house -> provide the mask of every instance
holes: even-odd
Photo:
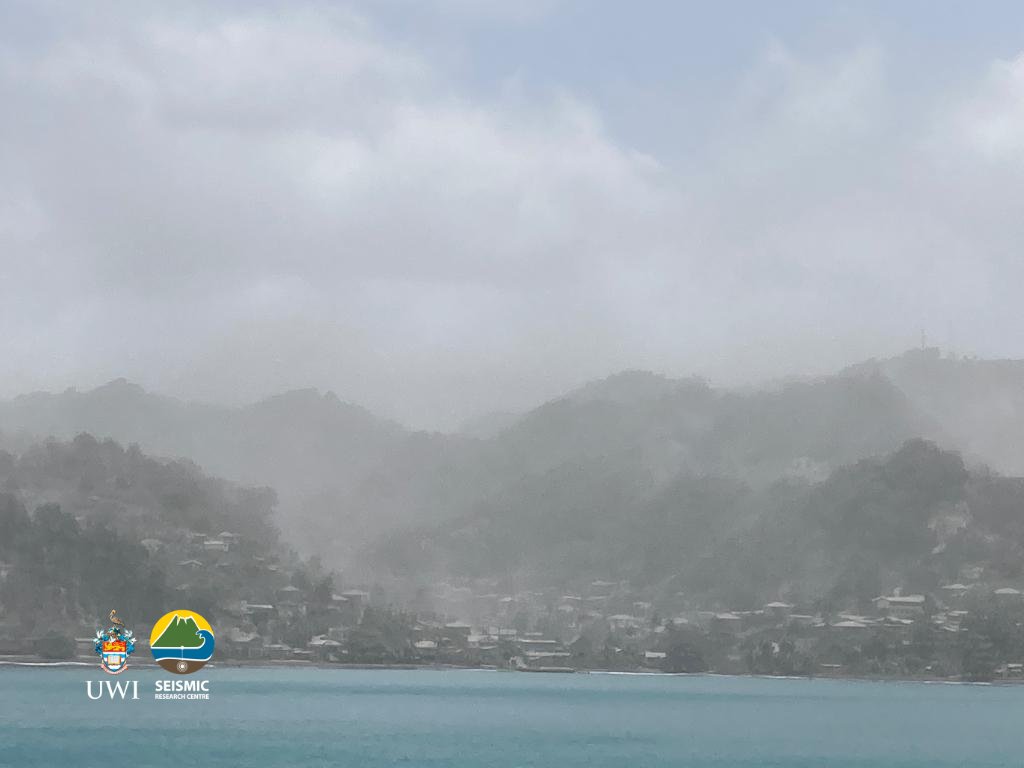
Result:
[[[275,613],[275,609],[273,605],[269,604],[263,604],[245,603],[243,609],[243,613],[249,616],[252,622],[258,624],[272,617]]]
[[[225,553],[229,551],[229,543],[222,539],[208,539],[203,542],[203,550],[206,552],[223,552]]]
[[[523,637],[518,642],[520,647],[527,653],[534,652],[552,652],[562,650],[561,645],[557,640],[540,637]]]
[[[839,630],[845,633],[850,632],[859,632],[868,628],[868,625],[862,622],[851,619],[847,619],[831,624],[832,628]]]
[[[1024,664],[1017,662],[1019,663],[1007,663],[996,670],[996,673],[1005,678],[1020,678],[1024,677]]]
[[[649,651],[644,652],[644,661],[645,665],[659,667],[663,665],[667,657],[667,653],[660,651]]]
[[[342,591],[341,596],[347,599],[348,601],[356,603],[363,606],[369,602],[369,593],[362,590],[351,589],[351,590]]]
[[[742,617],[730,612],[716,613],[712,621],[712,628],[717,632],[729,634],[735,634],[742,630],[743,621]]]
[[[464,622],[455,621],[445,624],[443,631],[443,636],[452,641],[461,644],[466,644],[472,631],[472,626]]]
[[[624,614],[616,614],[608,617],[608,621],[610,626],[613,631],[624,631],[636,628],[643,624],[642,620],[635,616]]]
[[[907,595],[894,594],[886,596],[881,596],[874,599],[875,608],[879,613],[904,618],[916,618],[924,615],[926,598],[921,594]]]
[[[906,618],[902,618],[898,616],[893,616],[891,615],[884,618],[881,626],[890,630],[909,630],[915,623],[914,619]]]
[[[635,601],[632,606],[634,613],[638,616],[648,619],[653,615],[653,607],[652,603],[645,601]]]
[[[252,659],[263,657],[263,639],[257,632],[248,632],[236,627],[231,627],[225,635],[223,642],[225,646],[226,655],[233,658]],[[221,642],[218,636],[218,644]]]
[[[569,659],[572,655],[567,651],[525,651],[523,656],[527,661],[532,663],[543,662],[549,662],[557,660],[562,660]]]
[[[1021,600],[1021,591],[1011,587],[1005,587],[994,590],[994,596],[998,602],[1009,605],[1019,603]]]
[[[795,606],[791,604],[779,601],[769,603],[764,606],[764,613],[778,619],[783,619],[789,616]]]
[[[414,643],[413,647],[416,654],[423,659],[429,661],[436,659],[438,651],[438,642],[431,640],[419,640]]]
[[[279,660],[289,658],[292,654],[293,649],[288,645],[281,643],[272,643],[264,646],[263,650],[266,658],[270,659]]]
[[[334,621],[341,622],[345,620],[348,607],[348,600],[342,596],[337,594],[332,594],[330,602],[326,608],[329,620]]]
[[[943,600],[950,605],[959,605],[971,588],[963,583],[956,583],[943,585],[941,589]]]

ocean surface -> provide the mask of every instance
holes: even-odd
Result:
[[[187,766],[347,766],[373,768],[377,766],[603,768],[686,766],[691,768],[804,767],[853,768],[1024,765],[1024,687],[741,678],[588,674],[539,674],[475,671],[219,668],[212,666],[183,679],[209,679],[210,701],[155,701],[155,681],[174,677],[156,669],[130,669],[115,680],[138,680],[139,700],[89,701],[85,681],[111,680],[96,667],[49,669],[0,666],[0,765],[60,767]]]

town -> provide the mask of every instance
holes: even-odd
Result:
[[[667,576],[639,581],[582,571],[547,586],[537,573],[484,578],[407,574],[401,578],[363,571],[339,573],[286,547],[273,523],[275,500],[272,490],[241,488],[203,474],[194,464],[155,460],[130,447],[84,434],[67,443],[47,441],[17,455],[0,452],[4,492],[0,493],[0,656],[10,659],[56,660],[90,656],[94,634],[113,607],[132,627],[140,643],[133,663],[145,664],[149,623],[170,610],[187,607],[209,618],[217,638],[215,663],[260,664],[434,665],[539,671],[591,670],[972,680],[1021,679],[1024,660],[1024,580],[1014,558],[1002,555],[996,536],[969,527],[961,506],[934,516],[919,547],[935,549],[912,567],[839,570],[826,588],[807,582],[730,592],[693,588],[693,580]],[[950,456],[921,445],[905,449],[891,461],[913,455],[921,466],[948,466]],[[742,567],[725,551],[709,561],[718,579]],[[984,479],[986,492],[1017,487]],[[986,508],[978,501],[972,520],[985,523]]]
[[[751,611],[695,604],[683,593],[653,595],[621,581],[595,580],[570,593],[556,588],[507,592],[494,579],[465,584],[449,581],[419,590],[402,606],[378,586],[341,589],[334,574],[311,575],[301,560],[271,554],[239,534],[225,530],[213,536],[185,530],[175,540],[148,538],[140,541],[152,557],[168,563],[173,603],[201,607],[216,621],[217,660],[222,663],[310,663],[373,666],[436,665],[546,672],[600,670],[699,673],[999,680],[1024,679],[1024,657],[1020,643],[1024,596],[1017,587],[987,583],[982,566],[963,568],[962,581],[942,585],[932,594],[909,594],[897,589],[872,601],[865,611],[773,601]],[[90,657],[95,626],[85,621],[73,647],[40,637],[30,644],[42,658]],[[12,638],[10,622],[0,624],[0,653],[21,654],[27,649]],[[144,651],[149,628],[141,615],[134,624]],[[15,571],[12,563],[0,563],[0,582],[7,582]]]

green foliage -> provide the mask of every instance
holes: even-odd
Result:
[[[17,621],[21,632],[27,635],[42,627],[76,627],[83,619],[90,624],[104,617],[114,605],[129,622],[173,608],[167,574],[176,564],[137,542],[153,537],[185,545],[188,531],[231,531],[241,535],[245,543],[237,556],[264,555],[278,548],[277,530],[269,522],[275,495],[267,490],[238,488],[206,476],[188,462],[161,462],[144,456],[135,445],[126,449],[109,440],[100,442],[83,433],[67,444],[52,441],[29,447],[19,456],[4,454],[0,463],[0,484],[18,490],[0,493],[0,560],[14,566],[0,587],[0,610]],[[236,598],[242,586],[239,576],[210,569],[210,573],[176,598],[188,600],[189,607],[209,616],[216,613],[222,601]],[[60,500],[39,505],[29,514],[23,499],[42,497]]]
[[[697,633],[680,630],[670,629],[665,646],[666,657],[663,668],[665,672],[680,673],[695,673],[707,671],[708,667],[706,660],[707,648],[707,639]]]
[[[411,622],[408,617],[386,610],[369,607],[365,610],[361,623],[347,634],[349,660],[362,663],[390,663],[408,660],[409,656]]]
[[[962,626],[961,638],[962,668],[965,679],[981,681],[991,679],[999,660],[1014,660],[1024,658],[1024,611],[1019,607],[1000,606],[993,599],[983,599],[971,602],[968,615]]]
[[[764,639],[754,641],[748,648],[746,654],[746,662],[748,670],[753,674],[780,676],[809,675],[813,670],[813,664],[810,657],[797,651],[794,642],[786,637],[778,640]]]
[[[104,526],[92,526],[82,529],[73,517],[54,504],[45,504],[36,509],[29,522],[12,541],[14,568],[0,588],[0,599],[11,615],[18,619],[24,631],[31,631],[43,615],[67,622],[80,615],[103,616],[110,608],[111,599],[115,600],[123,614],[129,616],[144,616],[156,601],[163,600],[165,576],[159,566],[151,562],[145,549]]]
[[[16,540],[23,536],[31,525],[29,517],[23,505],[13,493],[0,493],[0,555],[9,556],[13,553]]]
[[[959,456],[921,440],[913,440],[884,460],[869,459],[839,471],[821,488],[815,500],[823,522],[834,545],[860,552],[874,552],[885,558],[918,556],[932,547],[933,539],[926,523],[943,505],[962,500],[968,475]]]
[[[524,478],[501,497],[501,505],[487,505],[476,513],[449,524],[392,538],[377,554],[389,562],[401,556],[409,573],[429,571],[433,563],[460,574],[489,577],[513,572],[529,574],[536,583],[555,583],[602,577],[629,579],[633,585],[659,584],[670,578],[692,596],[742,609],[756,608],[776,596],[783,585],[809,603],[824,598],[837,606],[867,611],[895,572],[901,585],[927,591],[938,586],[941,569],[956,571],[956,566],[931,553],[937,541],[929,521],[982,491],[974,487],[960,457],[922,440],[911,440],[887,456],[863,460],[839,469],[823,482],[783,481],[760,487],[725,478],[682,472],[663,485],[642,481],[633,459],[604,457]],[[991,553],[998,546],[988,543],[983,551]],[[1018,498],[1024,503],[1024,486]]]

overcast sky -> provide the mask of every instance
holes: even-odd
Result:
[[[741,3],[380,0],[374,3],[24,3],[0,0],[0,397],[34,389],[87,388],[119,376],[179,397],[237,404],[295,387],[316,386],[418,427],[447,428],[482,411],[525,408],[589,379],[628,367],[731,383],[826,370],[916,345],[922,329],[939,345],[988,356],[1024,356],[1024,6],[1018,3]]]

